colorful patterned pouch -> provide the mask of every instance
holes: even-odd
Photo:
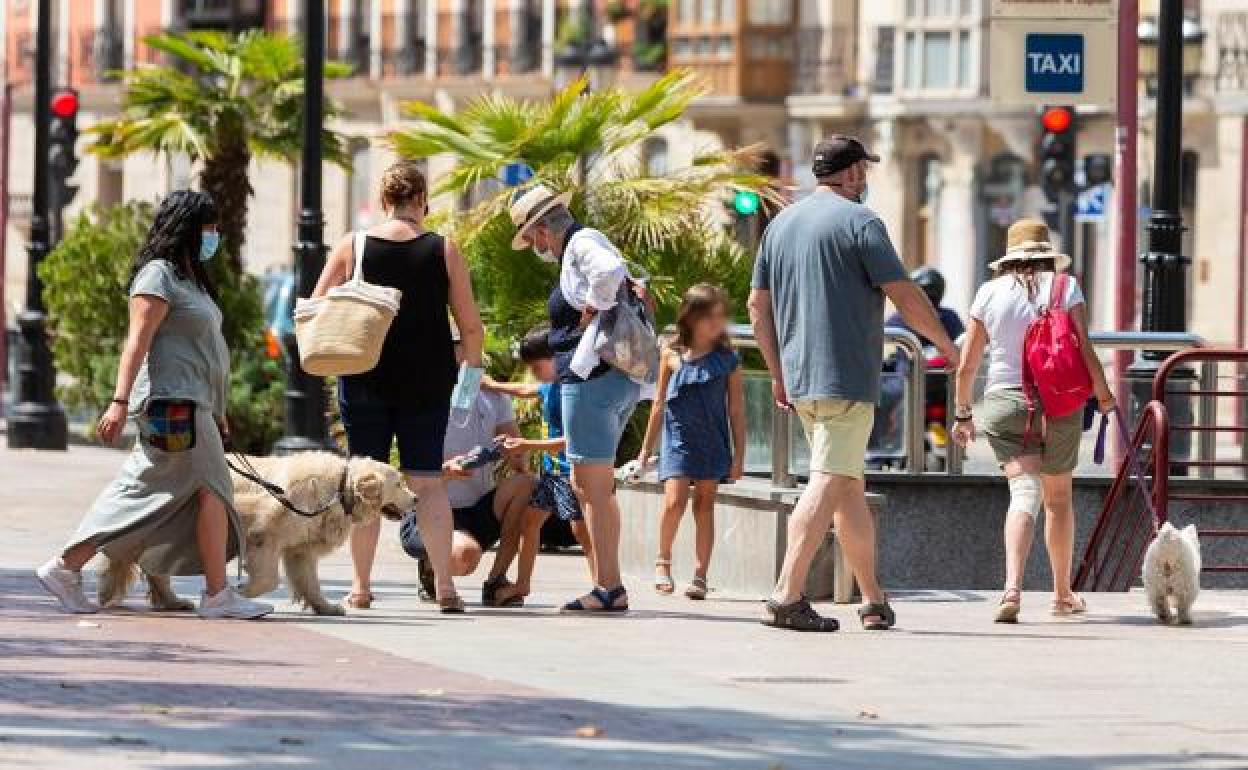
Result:
[[[190,400],[170,399],[159,399],[150,401],[145,412],[144,427],[144,438],[150,446],[166,452],[175,453],[188,451],[194,447],[196,439],[195,420],[195,402]]]

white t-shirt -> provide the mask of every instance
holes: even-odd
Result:
[[[493,442],[501,427],[515,421],[511,400],[507,395],[493,392],[481,391],[470,413],[467,424],[462,427],[454,416],[449,420],[444,445],[444,459],[448,460],[463,454],[478,446],[486,446]],[[473,470],[471,479],[452,480],[447,483],[448,496],[453,508],[462,508],[472,506],[494,488],[494,466],[488,465]]]
[[[1053,273],[1042,273],[1037,276],[1038,290],[1035,300],[1029,299],[1027,290],[1016,275],[1007,274],[987,282],[980,287],[970,308],[970,316],[984,324],[989,340],[987,349],[988,365],[986,391],[1022,387],[1023,341],[1027,327],[1038,317],[1040,309],[1047,305],[1052,289]],[[1068,310],[1086,301],[1075,277],[1069,276],[1064,299],[1064,309]]]

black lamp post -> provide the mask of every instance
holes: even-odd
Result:
[[[46,322],[42,294],[43,287],[38,275],[38,266],[50,251],[49,235],[49,159],[51,32],[50,0],[38,0],[35,63],[34,117],[35,123],[35,175],[33,187],[25,309],[17,318],[18,328],[16,401],[8,420],[8,445],[13,448],[66,450],[68,436],[66,417],[55,396],[55,368],[46,337]]]
[[[1147,226],[1148,246],[1141,258],[1143,266],[1143,287],[1141,329],[1146,332],[1184,332],[1186,328],[1187,267],[1191,259],[1182,254],[1181,171],[1182,116],[1184,89],[1184,0],[1161,0],[1157,29],[1157,78],[1156,123],[1152,188],[1152,212]],[[1146,350],[1128,370],[1137,404],[1146,403],[1150,397],[1152,379],[1167,353]],[[1189,396],[1180,394],[1166,400],[1176,423],[1191,424],[1191,405]],[[1174,435],[1171,443],[1172,457],[1187,457],[1190,451],[1190,433]],[[1194,374],[1188,369],[1175,372],[1176,385],[1190,389]]]
[[[294,251],[294,262],[298,296],[307,298],[314,290],[325,261],[326,250],[323,240],[321,157],[321,135],[323,119],[323,67],[325,48],[325,9],[323,0],[305,0],[303,17],[305,22],[304,125],[301,166],[301,208]],[[285,395],[285,435],[275,445],[275,452],[281,454],[326,448],[328,444],[326,425],[324,384],[323,379],[306,374],[300,365],[295,336],[292,330],[285,335],[284,344],[287,360],[287,387]]]

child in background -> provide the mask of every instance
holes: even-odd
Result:
[[[560,385],[557,380],[553,351],[548,340],[548,327],[542,326],[530,331],[521,342],[519,352],[521,359],[538,383],[515,383],[483,382],[483,389],[503,393],[515,398],[539,400],[547,433],[545,441],[509,437],[503,444],[504,453],[513,456],[534,452],[543,452],[541,473],[525,515],[518,558],[519,562],[517,583],[499,588],[498,599],[504,600],[512,596],[527,597],[538,550],[543,542],[566,543],[573,538],[582,548],[588,561],[592,564],[592,546],[580,506],[570,482],[570,466],[565,454],[566,442],[563,432]]]
[[[660,594],[672,594],[676,588],[671,573],[671,549],[692,490],[695,531],[695,574],[685,594],[689,599],[703,600],[708,593],[707,576],[714,540],[714,507],[719,483],[739,480],[743,473],[746,428],[743,380],[737,355],[731,348],[727,334],[730,302],[724,290],[709,284],[697,284],[685,293],[677,322],[678,336],[662,356],[656,396],[639,458],[644,469],[662,429],[658,477],[664,483],[665,501],[660,523],[655,588]]]

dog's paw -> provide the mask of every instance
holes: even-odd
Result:
[[[347,613],[346,609],[340,604],[334,604],[326,603],[310,607],[317,616],[345,616]]]

